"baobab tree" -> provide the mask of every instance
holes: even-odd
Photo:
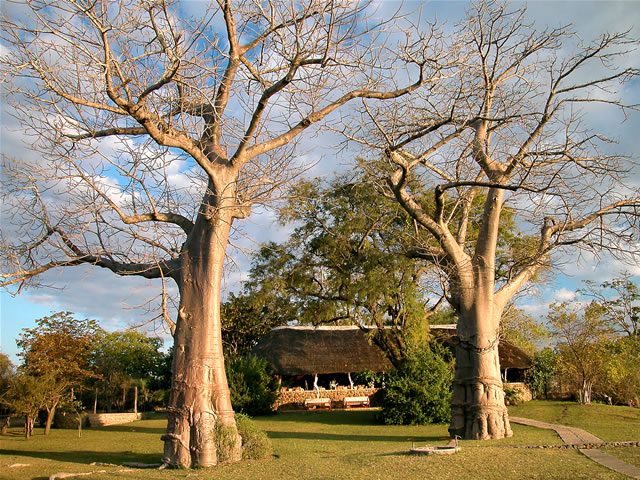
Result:
[[[638,107],[623,100],[623,87],[638,78],[639,68],[625,64],[640,44],[626,33],[607,34],[586,45],[568,28],[538,30],[525,22],[525,10],[513,10],[494,1],[475,4],[448,39],[447,50],[452,65],[445,79],[399,100],[374,106],[364,99],[361,119],[344,126],[342,133],[370,150],[376,161],[369,163],[371,178],[381,193],[397,200],[429,238],[411,253],[433,264],[447,280],[447,299],[458,314],[458,338],[450,433],[472,439],[502,438],[511,434],[499,370],[498,347],[500,317],[509,301],[535,277],[573,250],[608,251],[618,255],[637,254],[640,217],[640,191],[631,178],[634,160],[616,153],[614,142],[589,128],[592,117],[610,109],[621,116],[635,113]],[[513,220],[521,235],[507,239],[506,217]]]
[[[174,466],[215,466],[214,422],[236,428],[225,373],[220,331],[220,294],[226,248],[233,221],[250,215],[252,206],[269,201],[283,184],[300,172],[292,154],[297,137],[354,98],[383,100],[401,96],[438,77],[438,60],[422,57],[421,38],[394,45],[394,61],[387,62],[389,52],[379,40],[394,21],[387,19],[375,25],[367,2],[337,1],[274,2],[217,0],[189,20],[183,10],[194,4],[157,0],[86,1],[82,0],[29,0],[18,6],[6,5],[2,20],[2,66],[5,92],[24,127],[38,160],[4,157],[2,263],[1,286],[21,288],[37,284],[38,275],[51,269],[86,264],[108,269],[120,276],[139,276],[176,282],[180,297],[176,321],[167,317],[174,337],[173,378],[163,462]]]

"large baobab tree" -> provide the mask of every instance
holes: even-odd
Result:
[[[354,98],[390,99],[410,92],[438,73],[409,39],[393,48],[398,54],[390,65],[384,59],[387,52],[379,42],[392,20],[374,26],[367,2],[310,0],[302,2],[218,1],[209,4],[148,0],[28,0],[17,6],[6,4],[2,19],[2,62],[4,90],[40,157],[32,161],[4,156],[1,287],[35,285],[39,274],[55,268],[86,264],[105,268],[121,276],[137,275],[176,282],[180,297],[176,321],[169,319],[174,339],[173,378],[163,462],[174,466],[210,466],[216,464],[214,429],[216,420],[234,429],[235,423],[225,374],[220,331],[220,294],[226,246],[233,221],[250,215],[252,205],[268,201],[298,171],[292,166],[293,143],[299,135]],[[203,7],[190,19],[185,8]],[[407,83],[394,83],[394,75]]]
[[[608,34],[585,46],[568,28],[537,30],[526,22],[524,12],[493,2],[475,4],[449,38],[448,53],[453,64],[446,78],[427,90],[384,105],[372,106],[365,99],[361,122],[353,121],[341,131],[370,149],[382,162],[370,162],[371,173],[381,192],[394,199],[411,215],[416,225],[431,237],[411,253],[434,264],[448,280],[448,299],[460,317],[450,433],[473,439],[498,438],[511,435],[500,375],[498,354],[499,322],[507,303],[538,274],[573,249],[607,250],[620,255],[637,253],[640,221],[640,191],[631,178],[633,159],[614,153],[615,144],[589,126],[593,116],[605,113],[634,114],[638,106],[626,104],[622,96],[624,85],[637,80],[640,70],[627,64],[639,43],[625,34]],[[515,239],[508,226],[509,222],[522,233]],[[355,131],[350,126],[363,125]]]

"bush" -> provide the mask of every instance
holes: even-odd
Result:
[[[218,420],[216,420],[215,429],[215,437],[217,461],[219,463],[227,463],[233,461],[234,457],[239,459],[239,455],[234,455],[239,447],[237,444],[238,438],[237,431],[235,427],[224,424]]]
[[[386,424],[415,424],[442,423],[450,420],[450,403],[452,390],[453,372],[453,366],[450,353],[442,346],[434,342],[410,353],[403,362],[400,369],[389,372],[381,398],[382,409],[379,415],[379,419]]]
[[[531,367],[525,374],[525,382],[529,387],[534,398],[546,398],[548,394],[555,371],[557,361],[555,352],[549,348],[545,348],[534,355]]]
[[[249,460],[262,459],[272,455],[272,446],[270,440],[266,434],[260,429],[256,423],[251,420],[246,415],[240,414],[236,414],[236,420],[238,431],[242,439],[242,460]]]
[[[241,440],[242,460],[253,460],[266,458],[272,454],[272,446],[270,441],[266,434],[251,420],[245,415],[236,413],[235,417],[236,423],[236,427],[223,425],[220,421],[216,421],[215,430],[216,451],[218,463],[226,463],[231,462],[238,447],[237,443],[238,437],[236,433],[240,436]]]
[[[267,362],[253,355],[250,355],[227,363],[227,375],[231,396],[232,405],[237,412],[254,416],[267,414],[273,412],[273,407],[279,391],[279,385],[269,372]]]

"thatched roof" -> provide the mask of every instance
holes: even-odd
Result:
[[[377,345],[370,344],[361,329],[354,327],[277,327],[260,340],[253,350],[256,355],[267,360],[276,374],[286,376],[316,374],[329,374],[353,372],[360,372],[367,369],[377,372],[387,371],[391,365]]]
[[[315,327],[303,326],[287,327],[276,327],[259,341],[253,350],[256,355],[266,360],[277,375],[288,376],[316,374],[356,373],[367,369],[376,372],[388,371],[392,365],[377,345],[370,343],[363,331],[357,327]],[[501,342],[499,346],[500,361],[502,368],[529,368],[531,364],[529,357],[520,349],[506,342]],[[457,337],[451,334],[456,330],[451,326],[433,326],[433,330],[437,339],[446,345],[454,348]]]

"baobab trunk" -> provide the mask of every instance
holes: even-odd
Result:
[[[498,351],[498,340],[497,323],[485,318],[483,323],[477,314],[466,318],[461,318],[458,328],[459,341],[456,347],[456,364],[452,400],[452,417],[449,432],[452,437],[457,435],[465,439],[498,439],[512,436],[507,409],[504,402],[504,392],[501,378]]]
[[[184,247],[182,271],[179,286],[181,298],[174,338],[173,379],[169,405],[167,434],[162,438],[165,442],[163,462],[172,465],[184,467],[209,467],[217,464],[215,433],[216,420],[230,428],[236,434],[236,449],[230,453],[231,460],[240,460],[241,443],[236,429],[224,365],[221,337],[220,310],[220,289],[226,248],[232,217],[221,208],[210,213],[201,212]]]

